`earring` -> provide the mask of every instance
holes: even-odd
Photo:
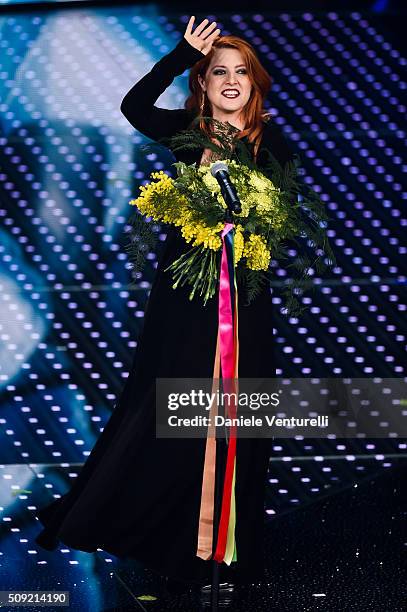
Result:
[[[202,94],[201,102],[200,107],[201,115],[203,112],[203,111],[205,103],[205,91],[203,91]]]

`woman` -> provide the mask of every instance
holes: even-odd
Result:
[[[161,255],[147,306],[143,330],[127,381],[107,424],[70,491],[39,512],[38,516],[45,528],[36,540],[44,548],[55,549],[59,540],[70,547],[89,552],[101,548],[119,557],[135,558],[159,573],[176,579],[200,583],[209,581],[212,565],[196,556],[198,527],[205,444],[203,439],[164,439],[155,437],[155,379],[159,377],[194,378],[212,378],[217,333],[217,301],[212,298],[205,307],[199,299],[189,300],[189,287],[173,289],[170,273],[163,270],[189,247],[173,228],[169,228],[164,250]],[[220,35],[220,30],[206,19],[192,31],[194,17],[190,17],[184,36],[174,49],[157,63],[125,96],[121,105],[122,112],[136,129],[155,140],[170,136],[188,127],[197,115],[210,115],[222,122],[228,121],[252,147],[260,167],[262,158],[260,145],[272,152],[282,165],[293,157],[278,127],[263,120],[263,103],[271,81],[251,46],[240,38]],[[263,558],[264,493],[270,445],[267,440],[237,439],[236,496],[237,517],[236,532],[237,563],[232,563],[238,581],[255,581],[262,576]],[[249,307],[239,304],[239,376],[244,377],[274,377],[272,304],[269,287],[265,288]],[[190,94],[184,109],[169,110],[155,107],[155,102],[178,74],[191,67]],[[210,150],[175,152],[176,160],[188,163],[208,163]]]

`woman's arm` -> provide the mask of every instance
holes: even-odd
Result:
[[[178,131],[186,128],[191,120],[189,112],[184,109],[178,109],[172,110],[160,108],[154,105],[159,96],[163,93],[176,77],[206,55],[192,45],[183,37],[174,49],[155,64],[151,71],[144,76],[130,89],[121,102],[120,110],[132,126],[151,139],[156,140],[165,137],[170,137]]]

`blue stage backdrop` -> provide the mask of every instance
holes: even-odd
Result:
[[[178,43],[188,20],[188,14],[168,14],[152,5],[119,8],[54,10],[3,15],[0,19],[0,304],[0,391],[0,465],[6,488],[2,490],[3,532],[0,550],[32,550],[38,561],[48,557],[33,545],[35,507],[64,492],[101,432],[127,377],[142,326],[145,307],[158,255],[150,252],[148,267],[134,286],[125,249],[127,222],[133,210],[128,203],[153,169],[171,169],[172,156],[161,147],[140,148],[148,141],[131,127],[119,111],[122,96],[154,63]],[[406,63],[377,14],[300,13],[212,15],[224,33],[238,34],[252,42],[274,81],[266,106],[304,163],[304,181],[320,194],[331,217],[329,235],[339,263],[328,278],[316,279],[317,289],[303,298],[310,310],[300,319],[284,317],[275,286],[274,309],[276,376],[405,377],[405,271],[401,268],[405,258],[402,175],[405,165],[402,156],[405,81],[401,78]],[[273,515],[353,481],[370,471],[392,466],[393,458],[406,452],[401,440],[293,440],[274,441],[266,515]],[[158,99],[159,107],[182,108],[187,92],[187,72]],[[276,284],[286,279],[286,269],[275,267]]]

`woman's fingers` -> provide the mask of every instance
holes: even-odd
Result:
[[[216,39],[219,35],[221,31],[220,29],[216,29],[211,35],[204,39],[206,43],[211,42]]]
[[[191,45],[205,53],[209,51],[213,41],[220,35],[220,29],[215,29],[217,24],[216,22],[209,23],[209,19],[204,19],[199,25],[198,24],[193,32],[192,28],[195,20],[195,16],[191,16],[187,25],[184,36]]]
[[[205,39],[213,30],[216,27],[217,23],[213,22],[209,24],[209,20],[206,18],[198,25],[192,33],[192,27],[196,16],[191,16],[187,26],[186,33],[191,34],[194,36]]]
[[[201,34],[201,39],[202,37],[206,40],[208,39],[209,35],[211,35],[216,27],[217,23],[215,22],[214,22],[208,26]]]
[[[195,16],[191,16],[188,22],[185,33],[187,34],[191,34],[192,32],[192,26],[195,20]]]
[[[215,40],[219,35],[220,31],[219,29],[218,29],[209,36],[203,41],[203,46],[201,49],[202,53],[206,54],[205,55],[209,53],[212,47],[212,45]]]
[[[198,36],[202,33],[206,26],[209,22],[208,19],[204,19],[195,29],[193,33],[193,34]]]

